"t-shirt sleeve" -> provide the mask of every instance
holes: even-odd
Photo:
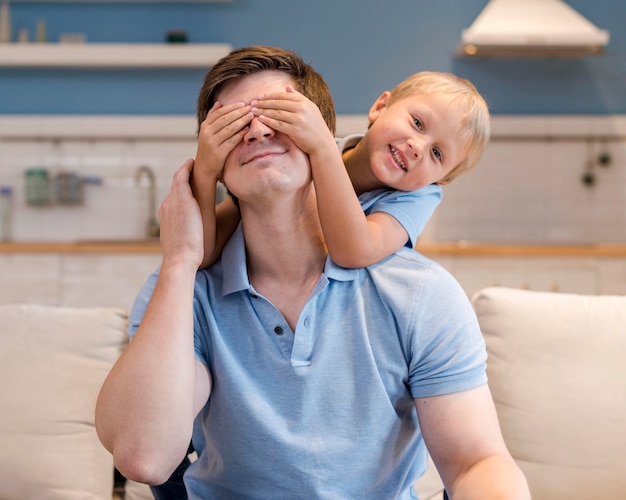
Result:
[[[418,190],[409,192],[390,190],[378,190],[366,193],[359,198],[366,215],[376,212],[384,212],[394,217],[407,231],[409,238],[405,246],[413,248],[424,229],[443,197],[443,192],[440,186],[433,184]]]

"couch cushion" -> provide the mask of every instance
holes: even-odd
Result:
[[[112,456],[102,447],[95,432],[94,419],[95,402],[102,383],[126,343],[126,314],[123,310],[103,308],[79,309],[32,305],[1,305],[0,313],[0,429],[0,498],[7,500],[44,499],[48,500],[111,499],[113,484]]]
[[[626,484],[626,296],[588,296],[499,288],[488,288],[477,293],[472,300],[487,344],[489,385],[492,391],[505,440],[512,454],[527,476],[534,500],[596,500],[602,498],[623,498]]]

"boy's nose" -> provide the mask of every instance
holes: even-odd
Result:
[[[275,135],[275,131],[271,128],[264,124],[255,116],[250,123],[248,132],[244,135],[244,142],[250,144],[248,143],[256,142],[271,138]]]
[[[415,159],[419,159],[422,156],[425,149],[428,145],[426,139],[419,137],[421,138],[412,138],[408,139],[407,143],[408,149],[408,154],[413,156]]]

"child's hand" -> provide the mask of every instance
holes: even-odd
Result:
[[[309,155],[313,155],[324,147],[328,147],[328,141],[332,142],[332,147],[336,148],[334,138],[322,116],[321,112],[315,104],[293,88],[288,86],[285,92],[274,93],[262,96],[251,102],[253,114],[263,123],[273,129],[289,136],[303,152]]]
[[[217,101],[210,110],[206,118],[202,123],[200,129],[194,170],[194,174],[207,174],[216,178],[220,177],[226,157],[238,143],[242,141],[253,115],[250,110],[250,105],[240,102],[223,106]]]

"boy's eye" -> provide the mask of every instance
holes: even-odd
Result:
[[[422,122],[419,118],[415,117],[414,116],[413,121],[416,126],[420,131],[423,130],[423,124]]]
[[[437,160],[441,162],[442,160],[442,154],[440,150],[436,148],[432,148],[434,149],[432,150],[434,155],[437,159]]]

